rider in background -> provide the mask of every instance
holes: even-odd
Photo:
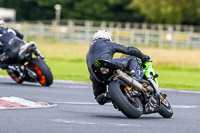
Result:
[[[8,67],[8,63],[19,61],[23,60],[25,55],[24,55],[27,49],[32,46],[32,47],[36,45],[35,44],[34,42],[24,42],[23,39],[23,34],[22,34],[18,31],[12,28],[7,27],[6,28],[5,23],[0,17],[0,68],[3,69],[7,69]],[[40,55],[40,56],[43,60],[44,58],[36,48],[35,53],[35,55]]]
[[[141,83],[147,83],[149,82],[140,78],[140,72],[142,64],[150,60],[149,56],[144,54],[138,49],[132,46],[127,47],[116,43],[112,42],[111,35],[110,33],[104,30],[98,30],[94,35],[88,52],[86,58],[88,68],[90,75],[90,79],[92,82],[93,92],[96,100],[100,105],[104,105],[106,103],[110,101],[110,97],[108,93],[107,92],[106,84],[101,83],[96,80],[91,69],[92,63],[97,60],[108,60],[115,64],[119,63],[119,62],[123,64],[131,73],[130,76],[136,80]],[[131,56],[125,56],[127,57],[113,59],[113,55],[118,52],[129,55]]]

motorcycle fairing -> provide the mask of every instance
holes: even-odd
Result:
[[[145,74],[146,77],[152,79],[154,82],[155,80],[155,82],[158,86],[158,82],[156,78],[154,78],[155,73],[156,74],[153,68],[152,67],[152,63],[150,62],[146,62],[145,65],[146,67],[143,69],[146,71]]]
[[[94,75],[94,76],[99,82],[104,83],[109,83],[112,79],[114,76],[114,71],[118,69],[121,69],[122,65],[116,65],[106,60],[98,60],[94,62],[93,63],[91,67]]]

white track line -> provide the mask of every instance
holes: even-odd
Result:
[[[80,105],[98,105],[98,103],[86,102],[55,102],[53,103],[60,104],[67,104]]]
[[[77,105],[98,105],[98,103],[92,102],[55,102],[54,103],[58,104],[62,104]],[[172,108],[185,109],[200,108],[200,105],[172,105]],[[113,105],[110,103],[106,103],[108,104],[104,104],[107,105]]]
[[[189,93],[200,94],[200,91],[194,91],[184,90],[180,90],[168,88],[159,88],[162,90],[167,91],[178,92],[185,93]]]
[[[71,120],[73,121],[61,119],[51,119],[51,121],[59,123],[71,124],[80,125],[99,125],[97,126],[102,125],[106,125],[110,126],[108,125],[117,126],[127,126],[136,127],[140,127],[143,125],[139,125],[137,124],[138,125],[123,123],[103,123],[97,122],[99,123],[95,122],[89,122],[81,121],[77,121]]]
[[[185,109],[191,109],[196,108],[200,108],[200,106],[194,105],[172,105],[172,108]]]

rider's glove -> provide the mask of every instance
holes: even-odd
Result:
[[[151,59],[150,58],[148,55],[144,55],[142,61],[143,64]]]
[[[38,49],[36,49],[34,53],[36,56],[44,61],[46,61],[45,57],[42,55]]]
[[[145,64],[146,62],[150,61],[150,57],[148,55],[144,55],[142,61],[142,67],[145,68],[146,67]]]
[[[46,61],[45,57],[42,55],[41,55],[38,57],[44,61]]]

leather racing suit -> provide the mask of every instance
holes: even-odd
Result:
[[[90,75],[90,79],[92,82],[93,91],[95,98],[99,95],[106,92],[106,84],[101,83],[96,80],[91,69],[92,63],[97,60],[108,60],[114,63],[121,62],[123,62],[123,64],[127,64],[128,69],[131,70],[131,77],[134,77],[139,78],[139,71],[141,68],[142,61],[143,63],[151,58],[149,56],[144,54],[138,49],[132,46],[127,47],[110,41],[106,39],[99,38],[92,41],[88,52],[86,58],[88,68]],[[121,58],[113,59],[114,54],[117,53],[117,52],[129,55],[131,55],[126,57]]]

